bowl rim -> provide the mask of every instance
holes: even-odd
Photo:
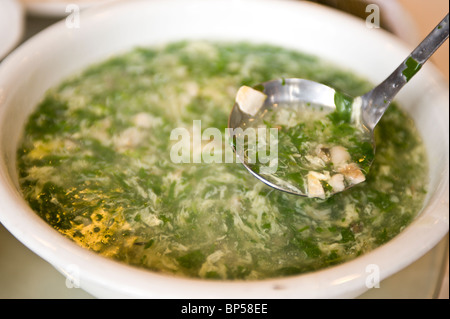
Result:
[[[13,187],[11,177],[5,171],[4,157],[0,158],[0,222],[17,238],[29,248],[44,259],[48,261],[66,276],[71,276],[71,265],[80,265],[81,282],[94,283],[101,286],[106,290],[121,291],[133,297],[155,297],[159,295],[173,297],[173,289],[182,296],[184,291],[191,291],[191,298],[205,298],[223,296],[234,298],[253,296],[262,296],[269,291],[275,291],[274,296],[286,298],[300,285],[312,288],[309,292],[291,297],[298,298],[311,298],[323,296],[313,288],[327,289],[326,297],[339,297],[344,290],[356,295],[366,291],[364,271],[367,265],[377,263],[381,268],[388,269],[380,274],[381,280],[393,274],[396,270],[389,268],[388,264],[379,262],[385,250],[396,252],[392,257],[401,270],[413,261],[410,257],[411,251],[403,251],[402,244],[410,238],[412,232],[418,229],[422,235],[429,234],[429,230],[422,224],[421,215],[392,240],[368,253],[345,263],[310,273],[293,276],[253,281],[210,281],[202,279],[180,277],[152,272],[106,258],[79,246],[50,227],[31,210]],[[8,73],[14,72],[16,64],[24,58],[41,40],[58,37],[63,31],[65,22],[61,21],[32,38],[7,57],[0,66],[0,120],[7,93],[2,91],[3,82],[8,80]],[[448,208],[448,139],[446,143],[447,151],[446,164],[447,168],[442,177],[441,183],[431,199],[432,204],[424,210],[429,211],[440,211]],[[435,212],[433,238],[428,243],[417,248],[414,252],[416,259],[423,255],[443,238],[448,231],[448,219]],[[123,5],[127,5],[146,2],[145,0],[134,0],[127,3],[113,1],[81,13],[84,20],[95,19],[96,15],[101,15],[104,9],[118,9]],[[259,0],[258,3],[283,3],[294,8],[317,8],[316,4],[285,0]],[[320,10],[331,17],[348,20],[351,26],[362,22],[335,10],[321,7]],[[394,36],[381,32],[378,36],[403,52],[409,52],[407,46],[403,45]],[[183,2],[179,0],[160,0],[151,3],[164,3],[169,6]],[[434,67],[428,66],[426,71],[429,75],[440,76]],[[158,294],[148,291],[149,284],[159,288]],[[448,94],[448,88],[444,86],[439,89],[442,95]],[[350,273],[346,270],[350,265],[360,272]],[[196,292],[192,292],[194,283],[196,287]],[[226,2],[221,0],[215,1],[207,0],[211,2]],[[256,4],[256,0],[251,0],[252,5]],[[10,212],[20,212],[19,219],[17,214]],[[90,267],[93,262],[97,267]],[[198,0],[198,4],[206,2]],[[119,277],[118,273],[125,275]]]

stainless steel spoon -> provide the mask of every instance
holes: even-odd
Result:
[[[400,89],[419,71],[422,66],[449,37],[449,16],[448,14],[397,68],[394,72],[381,83],[369,92],[353,99],[352,110],[352,120],[362,126],[371,141],[375,152],[374,131],[375,127]],[[235,103],[229,117],[228,125],[231,137],[236,136],[237,128],[246,129],[247,124],[264,113],[275,108],[286,107],[298,103],[307,103],[324,109],[328,109],[332,112],[336,110],[335,98],[338,93],[332,88],[319,83],[303,79],[291,78],[268,81],[253,87],[264,93],[267,97],[256,114],[252,115],[242,109],[239,103]],[[242,151],[238,152],[235,143],[232,148],[245,167],[257,178],[268,185],[278,190],[301,196],[309,196],[309,194],[302,191],[294,185],[280,181],[268,178],[269,176],[254,171],[246,161]],[[344,190],[353,186],[349,185]]]

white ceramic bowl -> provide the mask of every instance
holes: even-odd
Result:
[[[93,63],[138,45],[150,45],[184,39],[242,40],[273,43],[314,54],[364,76],[376,83],[384,79],[410,52],[399,40],[381,30],[367,28],[364,22],[330,9],[304,2],[256,0],[244,1],[216,0],[193,1],[179,0],[131,1],[127,0],[85,11],[81,16],[79,29],[68,29],[63,21],[49,28],[23,45],[3,62],[0,69],[0,220],[9,231],[24,244],[63,273],[67,275],[88,292],[98,297],[191,298],[340,298],[355,297],[367,290],[366,282],[374,270],[369,265],[376,265],[381,280],[395,273],[419,258],[441,240],[448,231],[448,161],[449,157],[448,86],[429,62],[398,96],[398,100],[414,118],[426,144],[431,166],[429,181],[430,191],[423,210],[414,222],[390,242],[352,261],[320,271],[294,277],[247,282],[210,281],[180,278],[158,274],[113,261],[81,248],[43,222],[27,205],[20,195],[15,167],[15,153],[20,133],[27,117],[48,88],[57,84],[67,76]]]

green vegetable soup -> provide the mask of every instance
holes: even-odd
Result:
[[[174,162],[169,155],[176,141],[169,138],[176,127],[192,133],[194,121],[201,120],[202,129],[213,127],[224,133],[237,89],[243,85],[252,85],[276,78],[300,77],[324,83],[356,97],[371,88],[371,83],[312,56],[273,46],[244,43],[218,43],[185,41],[154,48],[139,48],[88,68],[47,93],[27,122],[18,152],[18,171],[23,195],[33,210],[51,226],[81,246],[107,257],[154,271],[182,276],[215,279],[262,279],[304,273],[351,260],[383,244],[401,232],[419,213],[426,193],[427,161],[424,147],[411,119],[398,106],[392,105],[381,120],[376,131],[377,150],[373,165],[364,182],[328,199],[306,198],[275,191],[256,179],[239,163]],[[224,142],[219,150],[225,153],[230,147]]]

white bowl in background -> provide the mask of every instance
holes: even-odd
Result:
[[[28,41],[8,57],[0,67],[0,221],[21,242],[64,274],[74,278],[84,290],[97,297],[106,298],[342,298],[356,297],[367,290],[368,265],[377,265],[382,280],[399,271],[419,258],[436,245],[448,232],[449,185],[448,180],[449,151],[448,86],[434,67],[428,62],[399,94],[397,99],[414,119],[425,141],[430,162],[429,191],[424,208],[420,215],[396,237],[384,245],[351,261],[319,271],[291,277],[254,281],[211,281],[163,275],[114,261],[82,248],[50,227],[33,212],[21,196],[18,186],[15,157],[19,138],[27,117],[48,89],[73,73],[116,54],[128,51],[135,46],[154,45],[184,39],[241,40],[275,44],[313,54],[366,77],[376,84],[392,72],[409,53],[410,48],[406,47],[396,38],[378,29],[368,29],[363,21],[322,6],[304,2],[280,0],[153,0],[130,0],[114,2],[84,11],[80,18],[80,29],[68,29],[63,21],[49,28]]]
[[[20,3],[16,0],[2,0],[0,3],[0,61],[18,44],[21,39],[23,33],[24,25],[24,11]]]

